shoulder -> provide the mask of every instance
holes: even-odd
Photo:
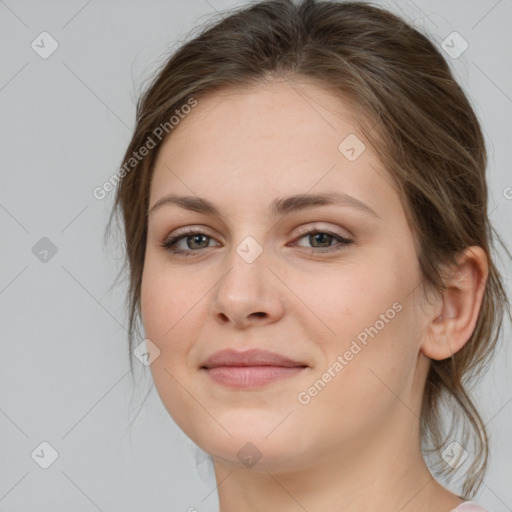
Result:
[[[470,501],[466,501],[451,511],[452,512],[489,512],[477,504]]]

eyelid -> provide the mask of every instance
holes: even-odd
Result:
[[[313,222],[312,225],[306,225],[299,228],[298,236],[309,233],[312,231],[320,231],[329,233],[340,237],[346,239],[351,239],[354,237],[345,229],[346,234],[339,233],[333,228],[322,226],[317,222]]]
[[[166,241],[187,235],[197,234],[199,233],[204,234],[213,239],[217,238],[209,233],[210,229],[205,226],[201,225],[189,225],[182,228],[178,228],[165,237]]]

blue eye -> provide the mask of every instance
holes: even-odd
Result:
[[[165,241],[160,245],[172,254],[178,255],[189,256],[194,252],[198,252],[202,249],[210,247],[209,241],[214,239],[200,231],[189,229],[184,233]],[[326,230],[314,229],[303,233],[294,240],[300,240],[307,237],[310,243],[328,244],[327,246],[311,247],[311,252],[329,252],[341,250],[346,246],[354,242],[352,240],[345,238],[340,235]],[[187,248],[179,248],[178,244],[184,240]],[[337,245],[331,245],[332,241],[337,241]],[[194,249],[193,245],[199,246]]]

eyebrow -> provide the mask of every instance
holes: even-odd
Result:
[[[305,194],[300,194],[276,199],[271,202],[269,206],[269,213],[273,216],[284,215],[293,212],[317,206],[329,205],[348,206],[355,208],[378,219],[382,220],[376,212],[370,207],[358,199],[345,193],[333,193]],[[181,196],[170,194],[158,200],[149,211],[148,216],[165,205],[176,205],[184,209],[204,214],[217,216],[222,219],[223,216],[217,207],[207,199],[195,196]]]

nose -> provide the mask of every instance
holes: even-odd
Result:
[[[227,269],[214,288],[213,299],[211,304],[210,313],[216,321],[224,325],[230,324],[234,327],[241,329],[247,328],[253,325],[261,325],[273,323],[279,320],[284,315],[284,288],[280,280],[276,277],[278,273],[275,268],[270,268],[268,258],[262,253],[255,261],[249,262],[234,251],[228,262]]]

